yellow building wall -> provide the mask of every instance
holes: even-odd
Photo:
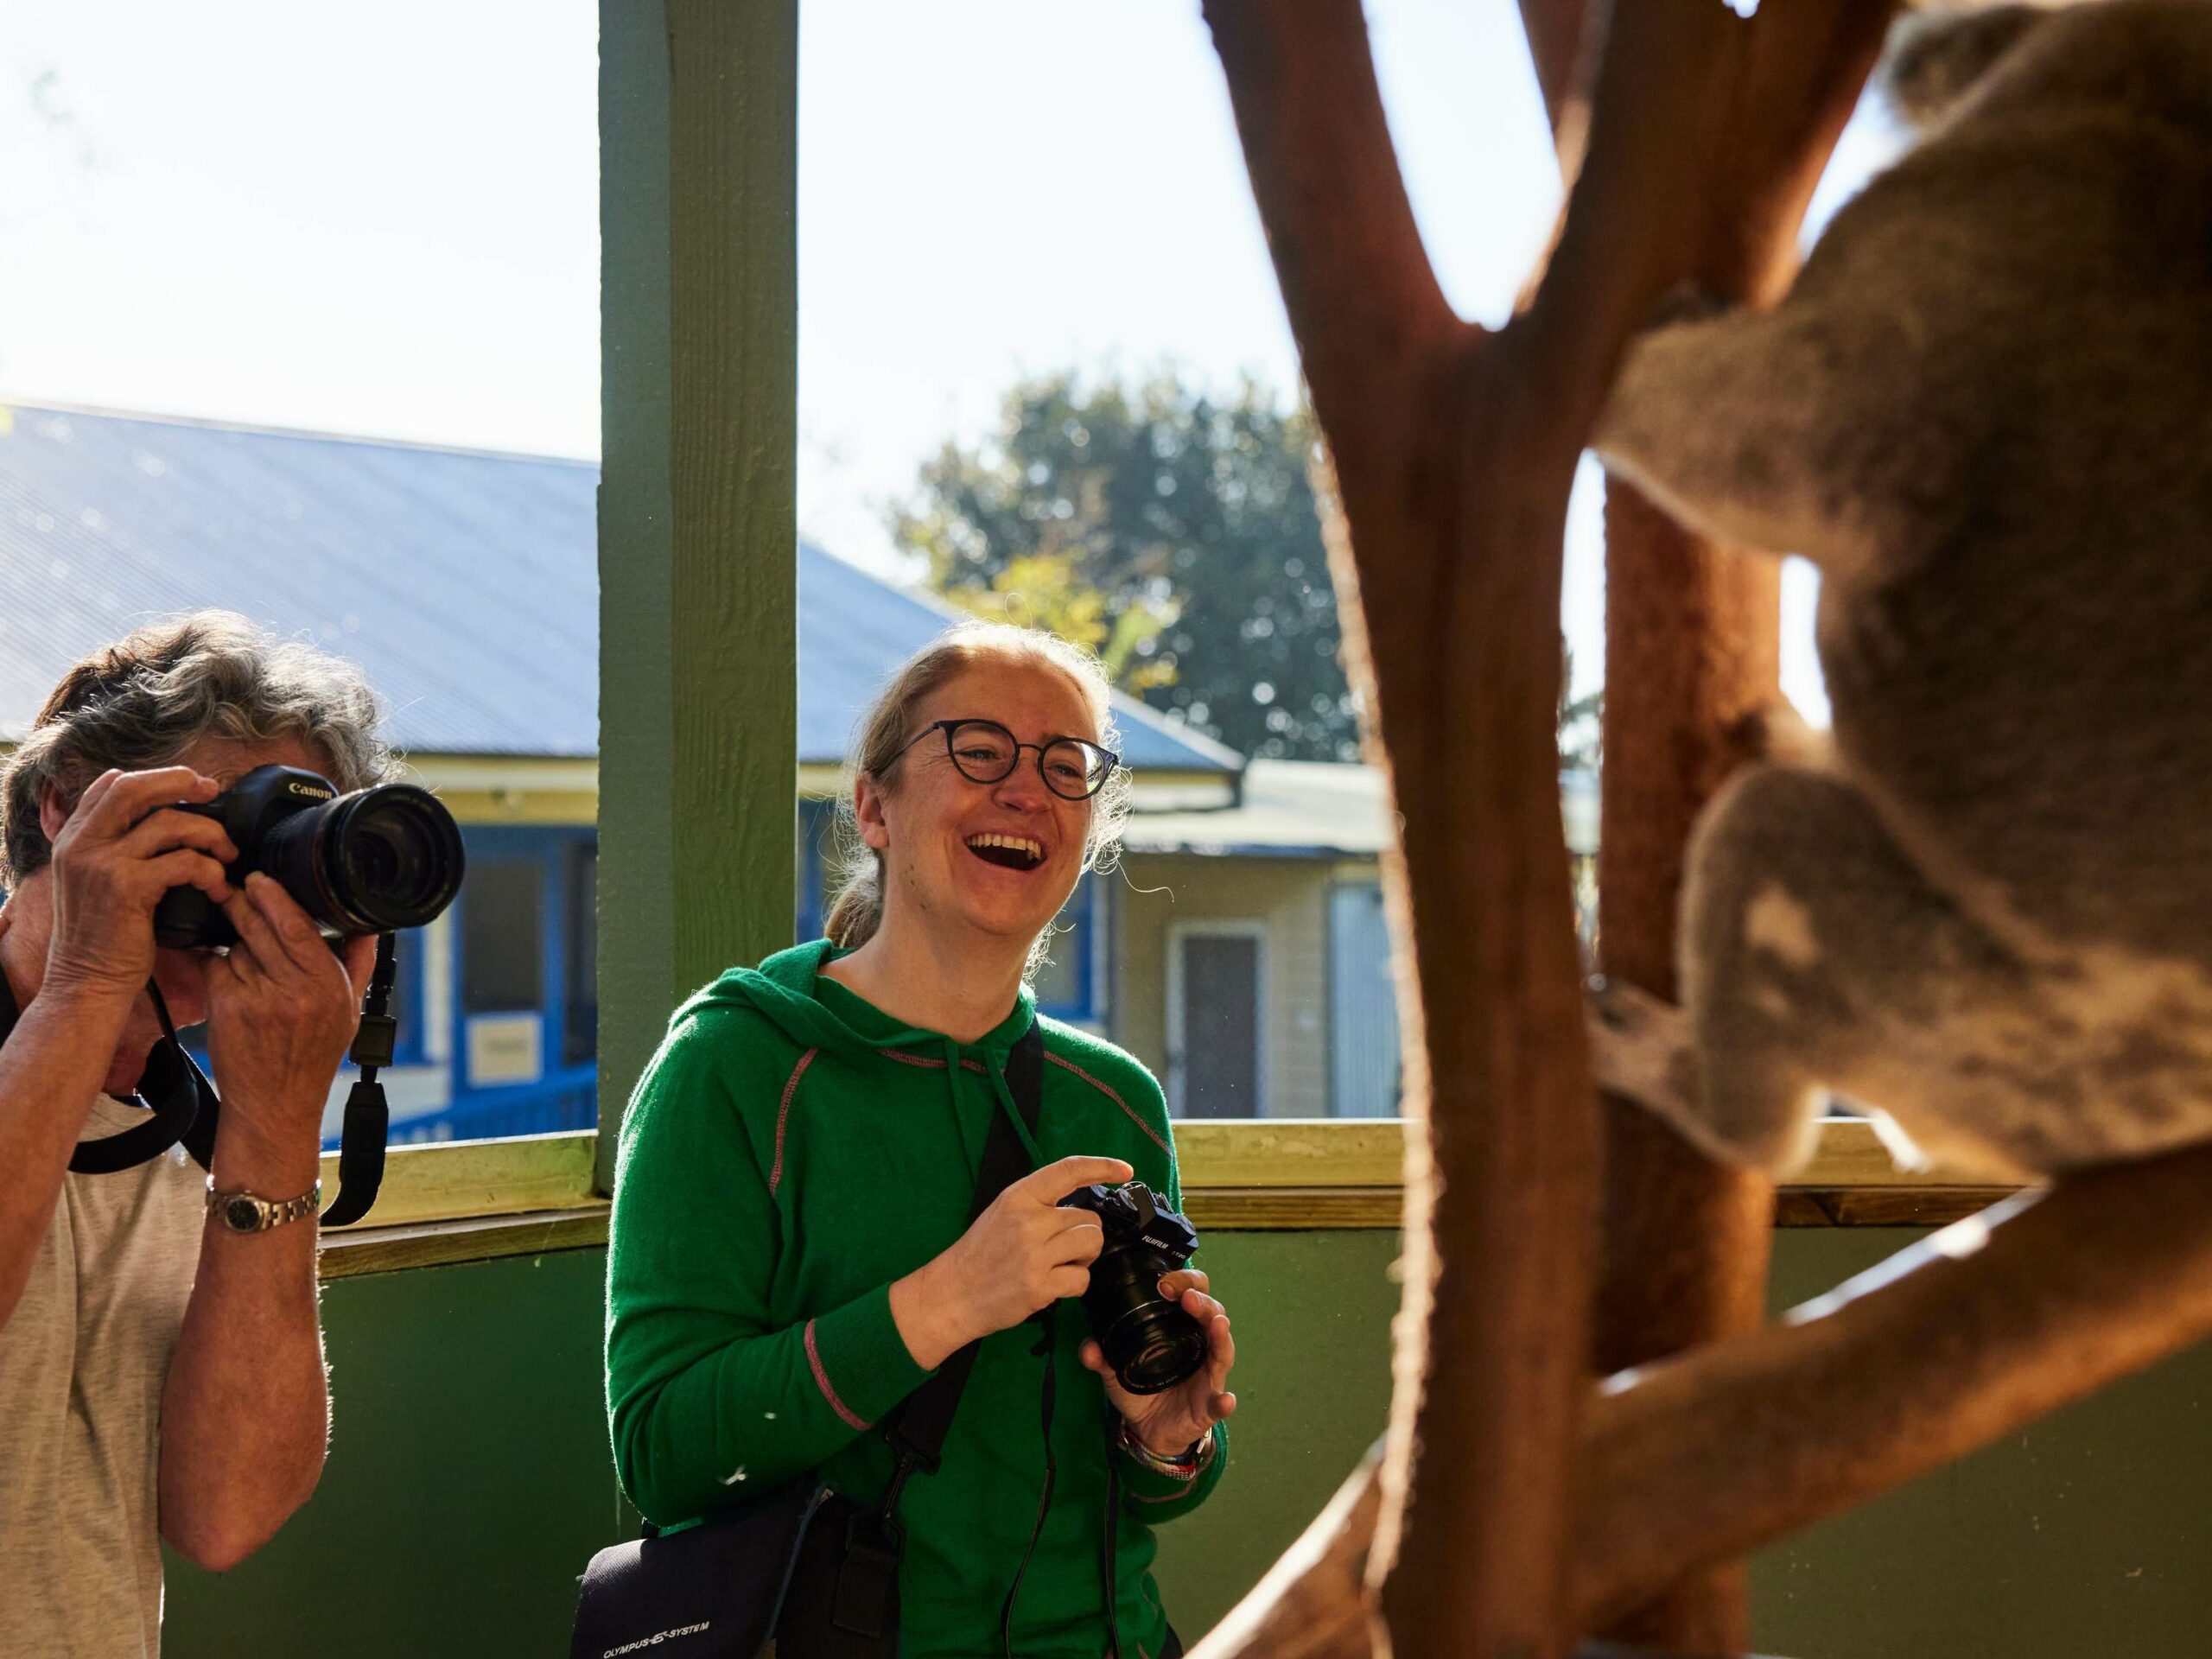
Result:
[[[1116,941],[1113,1027],[1116,1039],[1167,1083],[1168,937],[1173,924],[1196,921],[1253,921],[1266,928],[1263,957],[1266,1071],[1264,1115],[1272,1117],[1317,1117],[1329,1115],[1328,893],[1336,867],[1323,861],[1183,855],[1125,855],[1126,880],[1115,880]]]

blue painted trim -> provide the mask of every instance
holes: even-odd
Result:
[[[798,943],[810,942],[823,936],[827,899],[823,879],[824,853],[833,845],[836,803],[830,800],[802,799],[797,807],[800,862],[795,932]]]
[[[1063,948],[1072,948],[1077,982],[1076,995],[1072,1001],[1039,1004],[1040,1012],[1057,1019],[1075,1022],[1094,1023],[1097,1020],[1094,928],[1098,925],[1097,880],[1093,874],[1082,876],[1057,920],[1074,923],[1075,930]]]
[[[568,891],[572,837],[562,837],[542,861],[540,872],[541,946],[541,1077],[550,1077],[563,1064],[567,1018]]]
[[[1096,877],[1098,913],[1102,943],[1096,959],[1103,964],[1103,982],[1093,1001],[1102,1005],[1096,1018],[1109,1040],[1120,1041],[1122,941],[1121,935],[1123,908],[1118,891],[1108,875]],[[1110,876],[1120,875],[1118,866]]]
[[[422,968],[426,956],[420,929],[413,929],[398,935],[399,960],[393,1011],[398,1023],[394,1054],[394,1065],[418,1065],[427,1063],[427,1033]]]

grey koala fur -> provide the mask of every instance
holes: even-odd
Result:
[[[1605,461],[1691,527],[1724,542],[1805,555],[1824,575],[1816,634],[1834,714],[1829,759],[1746,767],[1708,808],[1688,851],[1680,976],[1695,1074],[1677,1125],[1713,1153],[1783,1173],[1803,1159],[1824,1089],[1883,1110],[1925,1155],[1962,1172],[2020,1179],[2212,1137],[2212,0],[2107,0],[2060,10],[2014,8],[1914,21],[1891,54],[1897,102],[1933,122],[1918,145],[1839,212],[1777,308],[1657,328],[1631,347],[1594,442]]]

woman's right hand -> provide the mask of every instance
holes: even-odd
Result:
[[[53,927],[41,989],[72,990],[135,1000],[152,973],[155,947],[150,918],[163,895],[174,886],[195,886],[218,904],[231,896],[224,867],[238,855],[221,825],[212,819],[171,810],[176,802],[205,803],[220,791],[216,781],[181,766],[135,772],[109,771],[91,784],[53,838]]]
[[[1054,1161],[1006,1187],[950,1249],[891,1287],[891,1307],[894,1320],[917,1363],[932,1370],[968,1342],[1015,1325],[1059,1299],[1083,1294],[1104,1239],[1096,1217],[1084,1210],[1059,1208],[1059,1200],[1086,1185],[1124,1183],[1135,1178],[1132,1166],[1118,1159],[1073,1156]]]

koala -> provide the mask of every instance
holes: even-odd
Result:
[[[2104,0],[2061,10],[2013,6],[1912,19],[1893,41],[1885,72],[1892,104],[1924,128],[1916,146],[1837,213],[1777,308],[1657,327],[1632,345],[1592,442],[1605,461],[1691,528],[1725,543],[1807,556],[1823,575],[1816,635],[1834,714],[1832,744],[1744,768],[1707,808],[1688,848],[1680,938],[1688,1071],[1676,1125],[1711,1153],[1782,1175],[1802,1162],[1827,1090],[1880,1109],[1925,1159],[1970,1175],[2022,1181],[2212,1137],[2212,0]]]

